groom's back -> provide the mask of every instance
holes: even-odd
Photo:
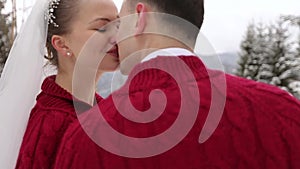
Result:
[[[139,65],[135,68],[134,72],[144,67],[165,65],[168,70],[180,71],[178,78],[183,81],[177,81],[168,72],[155,69],[150,69],[139,72],[126,83],[124,87],[100,104],[100,109],[106,120],[113,129],[122,134],[115,141],[108,132],[98,136],[105,125],[89,112],[82,117],[83,121],[87,120],[89,125],[84,129],[91,131],[93,140],[106,140],[108,144],[101,144],[101,147],[94,143],[85,133],[79,124],[75,124],[67,133],[57,160],[57,168],[71,168],[105,168],[109,169],[118,168],[161,168],[165,169],[220,168],[224,169],[241,168],[245,169],[262,168],[300,168],[300,161],[300,134],[300,104],[284,91],[261,83],[226,75],[226,93],[222,88],[222,72],[207,70],[197,57],[180,57],[193,73],[191,75],[174,62],[174,58],[161,57]],[[226,97],[226,103],[220,120],[215,131],[205,143],[199,143],[200,132],[206,133],[215,126],[209,124],[207,130],[201,131],[216,97]],[[143,113],[150,109],[157,110],[164,104],[164,97],[154,92],[150,98],[152,105],[149,100],[149,94],[156,89],[163,91],[167,100],[166,105],[162,112],[153,112],[161,115],[153,121],[145,123],[137,123],[123,117],[124,112],[131,111],[131,106]],[[157,138],[175,129],[175,132],[155,140],[154,145],[150,144],[145,148],[136,143],[131,144],[122,139],[122,135],[137,139]],[[172,144],[181,136],[187,126],[191,127],[182,140],[164,152],[155,154],[155,151],[161,150]],[[122,157],[131,155],[137,157],[144,154],[154,153],[153,157],[135,158]],[[188,121],[195,111],[194,104],[198,109],[194,121]],[[109,152],[113,147],[121,151],[116,155]],[[183,111],[183,104],[187,104],[188,108]],[[177,120],[182,117],[186,120]],[[215,92],[216,96],[211,95]]]

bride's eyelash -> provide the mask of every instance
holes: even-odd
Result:
[[[107,31],[107,28],[104,26],[103,26],[99,28],[94,28],[93,30],[98,32],[103,33]]]
[[[103,33],[113,28],[114,26],[116,29],[120,29],[119,28],[120,23],[118,22],[119,23],[111,24],[107,24],[103,26],[102,24],[101,27],[97,29],[98,28],[92,29],[101,33]]]
[[[95,29],[99,32],[102,32],[100,33],[106,32],[107,29],[105,28],[101,28],[99,29]]]

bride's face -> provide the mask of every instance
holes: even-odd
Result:
[[[100,71],[111,71],[116,69],[119,64],[118,53],[115,40],[115,36],[117,32],[118,25],[116,20],[118,17],[118,12],[116,7],[112,0],[85,0],[81,2],[79,9],[78,14],[71,26],[71,33],[66,36],[66,41],[69,47],[76,59],[80,58],[81,62],[85,62],[90,68],[94,67]],[[95,67],[95,63],[99,64],[99,67]],[[94,65],[90,67],[89,63]],[[86,61],[82,61],[83,58]]]

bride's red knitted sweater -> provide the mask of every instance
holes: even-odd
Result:
[[[179,56],[194,74],[190,77],[188,71],[180,65],[174,57],[159,57],[138,65],[131,73],[138,72],[141,67],[165,67],[179,74],[182,81],[177,82],[166,72],[156,69],[143,70],[134,77],[130,74],[129,81],[120,90],[116,91],[116,100],[110,97],[101,101],[98,106],[85,113],[80,117],[86,128],[96,138],[104,124],[100,119],[96,109],[100,108],[105,119],[114,129],[123,134],[132,137],[145,138],[155,136],[165,132],[175,121],[180,110],[181,98],[178,86],[182,83],[187,83],[188,104],[195,104],[199,106],[199,111],[195,122],[190,131],[181,142],[162,154],[144,158],[131,158],[119,156],[111,153],[100,147],[91,140],[83,130],[80,124],[76,122],[67,130],[62,142],[56,161],[55,169],[214,169],[300,169],[300,105],[298,101],[284,91],[272,86],[229,75],[226,75],[226,93],[219,89],[223,86],[221,79],[222,73],[218,71],[206,70],[203,64],[197,57],[189,56]],[[149,93],[155,89],[160,89],[164,92],[168,102],[162,115],[153,122],[145,123],[137,123],[124,118],[117,110],[116,105],[123,111],[130,110],[127,105],[132,104],[138,111],[147,111],[151,106],[149,102]],[[226,102],[221,120],[212,136],[205,142],[201,144],[198,141],[200,133],[212,104],[212,89],[217,91],[217,98],[226,96]],[[200,103],[196,103],[195,94],[192,86],[194,76],[200,95]],[[118,145],[110,145],[114,146],[128,146],[128,151],[142,151],[131,147],[135,145],[124,145],[121,138]],[[129,87],[129,94],[131,103],[127,101],[128,91],[125,87]],[[177,137],[172,135],[169,139],[159,142],[170,141]],[[160,98],[154,101],[155,105],[160,104]],[[191,112],[186,111],[184,115],[189,116]],[[107,144],[114,141],[107,138]],[[211,82],[209,81],[208,71],[210,76]]]
[[[29,119],[28,123],[20,150],[17,162],[16,169],[47,169],[52,168],[60,142],[65,132],[68,127],[73,121],[77,119],[77,116],[74,108],[73,103],[79,105],[77,111],[78,112],[84,111],[90,108],[90,106],[73,98],[71,94],[55,83],[56,76],[50,76],[45,79],[41,87],[42,91],[38,96],[36,100],[36,104],[32,110]],[[96,100],[99,102],[102,98],[96,94]]]

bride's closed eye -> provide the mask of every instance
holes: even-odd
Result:
[[[95,29],[94,30],[99,32],[102,33],[106,32],[107,30],[106,26],[102,26],[101,28]]]
[[[101,33],[104,33],[108,31],[115,31],[119,29],[119,27],[120,23],[118,22],[106,22],[108,23],[104,24],[105,25],[94,29],[92,29]]]
[[[90,25],[90,29],[96,31],[101,32],[99,33],[103,33],[107,31],[108,27],[107,25],[109,24],[110,20],[106,18],[98,18],[94,20],[89,23]]]
[[[105,24],[101,23],[103,24],[99,23],[94,23],[90,28],[91,30],[96,31],[102,33],[106,32],[108,28],[107,25],[108,24]]]

